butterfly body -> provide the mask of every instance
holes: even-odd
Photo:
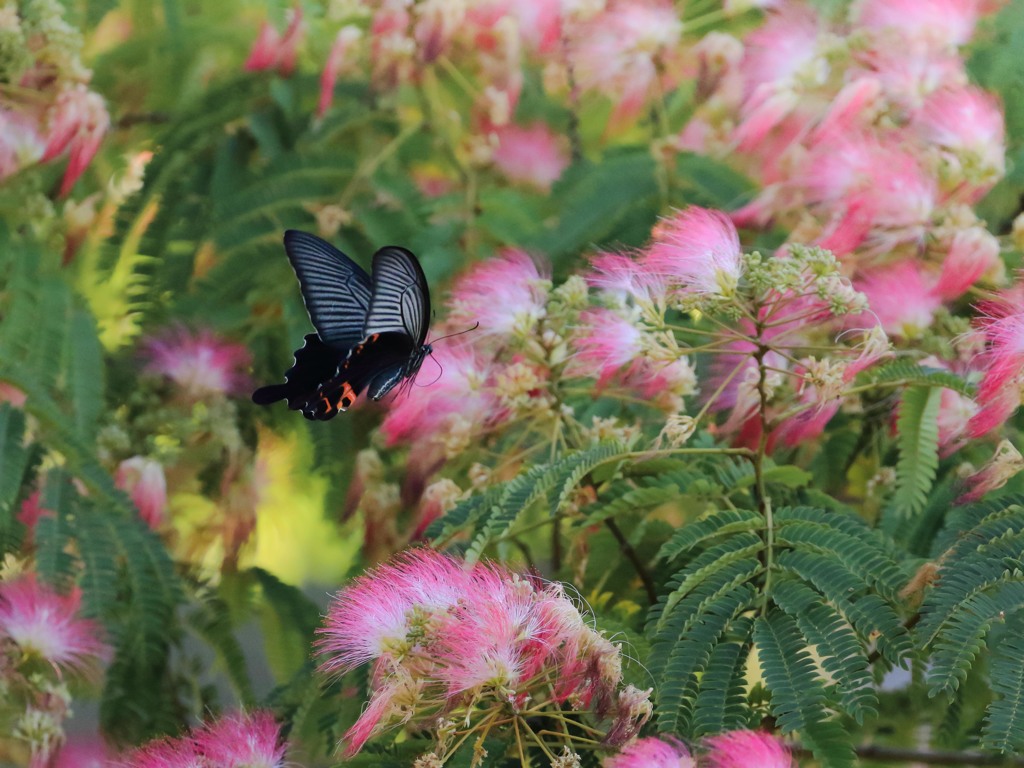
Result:
[[[317,333],[306,335],[304,346],[295,352],[295,364],[285,372],[286,383],[264,386],[252,394],[254,402],[265,405],[285,398],[291,410],[300,410],[308,420],[327,420],[350,407],[364,390],[371,400],[379,400],[401,383],[414,378],[432,348],[425,343],[430,311],[428,286],[419,263],[411,252],[393,245],[381,249],[373,256],[372,277],[335,247],[310,234],[289,229],[284,238],[286,251],[300,282],[303,299]]]

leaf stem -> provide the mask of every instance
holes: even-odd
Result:
[[[650,604],[653,605],[657,599],[656,587],[650,574],[634,549],[613,518],[609,517],[604,519],[604,523],[620,545],[620,551],[631,563],[642,582]]]
[[[755,479],[754,490],[756,504],[765,521],[765,547],[764,554],[765,576],[762,598],[762,614],[767,612],[770,595],[774,556],[774,528],[771,501],[767,493],[764,475],[764,460],[766,455],[769,436],[768,405],[769,396],[767,383],[768,369],[764,360],[770,348],[761,340],[754,355],[758,370],[757,390],[759,399],[758,414],[761,434],[752,461]],[[757,334],[760,339],[764,329],[762,325],[758,323]]]

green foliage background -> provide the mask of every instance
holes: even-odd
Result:
[[[384,99],[358,78],[338,83],[333,110],[317,121],[318,72],[333,36],[321,3],[304,3],[310,31],[296,74],[244,73],[241,64],[264,16],[281,24],[287,3],[67,0],[66,17],[85,32],[94,85],[109,102],[114,128],[72,197],[79,201],[123,173],[133,153],[152,151],[142,187],[118,206],[109,237],[91,231],[70,263],[63,263],[63,231],[54,194],[60,166],[29,168],[0,190],[0,379],[29,394],[23,410],[0,405],[0,554],[18,553],[29,544],[16,512],[40,477],[52,516],[41,519],[31,541],[39,573],[54,585],[81,584],[86,614],[102,621],[117,651],[103,684],[100,718],[105,733],[125,744],[179,730],[209,709],[264,703],[288,721],[310,764],[329,764],[335,740],[358,713],[361,701],[340,691],[367,683],[356,674],[325,687],[312,673],[310,648],[320,611],[302,587],[324,585],[316,572],[293,584],[275,574],[272,555],[217,574],[174,559],[117,488],[97,442],[100,427],[134,388],[139,363],[133,346],[143,334],[177,323],[213,328],[252,350],[254,381],[274,381],[309,324],[279,240],[285,228],[317,230],[316,208],[338,203],[352,215],[333,240],[363,260],[381,243],[401,243],[420,255],[438,304],[453,275],[504,246],[522,247],[549,259],[557,277],[579,267],[588,249],[642,245],[658,215],[689,203],[732,210],[750,199],[754,185],[724,162],[682,153],[668,173],[653,158],[645,129],[609,140],[592,128],[608,104],[582,105],[582,153],[548,194],[511,185],[487,170],[472,177],[445,159],[452,151],[443,119],[426,108],[410,119],[411,92]],[[645,461],[615,443],[559,456],[462,503],[427,533],[440,542],[456,539],[467,558],[515,556],[511,542],[545,514],[557,520],[567,541],[589,530],[590,560],[551,575],[580,582],[600,625],[625,637],[645,666],[631,669],[640,687],[656,686],[655,730],[693,737],[768,723],[794,735],[816,765],[853,766],[860,743],[912,744],[924,723],[951,749],[1024,750],[1024,501],[1013,484],[999,497],[950,513],[956,466],[938,453],[937,411],[940,388],[971,389],[954,376],[897,363],[872,374],[871,382],[903,389],[896,434],[855,432],[838,420],[811,461],[798,451],[776,455],[763,474],[775,507],[770,545],[749,465],[731,457]],[[327,480],[320,513],[335,525],[359,449],[367,445],[376,416],[366,411],[326,423],[306,423],[284,408],[258,411],[241,391],[236,404],[241,433],[253,446],[261,429],[291,438],[296,487]],[[969,60],[973,77],[1000,95],[1007,113],[1010,171],[980,207],[994,232],[1007,234],[1024,190],[1024,2],[1014,0],[982,36]],[[863,483],[865,456],[896,470],[896,492],[882,510],[859,510],[849,489]],[[564,106],[547,102],[535,74],[525,85],[518,116],[566,128],[571,117]],[[437,158],[459,182],[440,198],[424,197],[409,174],[425,158]],[[902,591],[920,565],[941,555],[944,576],[913,605]],[[212,653],[229,693],[198,672],[199,646]],[[877,683],[896,666],[910,669],[911,686],[893,693]],[[596,489],[595,499],[572,517],[563,513],[581,484]],[[677,130],[686,122],[691,93],[672,100],[667,118]],[[339,570],[355,574],[365,566],[351,546],[338,548]],[[425,83],[455,104],[464,96],[432,70]],[[252,671],[262,657],[274,682],[270,695],[257,690]],[[631,561],[649,566],[654,602],[648,606]],[[263,649],[254,654],[242,638],[255,629]],[[114,22],[131,25],[130,35],[113,35]],[[374,753],[365,763],[385,765],[389,757]],[[338,523],[343,536],[358,537],[355,528]]]

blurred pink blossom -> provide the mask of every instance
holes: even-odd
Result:
[[[164,521],[167,503],[167,491],[164,470],[160,462],[140,456],[135,456],[120,462],[115,475],[115,485],[130,495],[141,517],[150,528],[157,529]]]
[[[918,337],[931,327],[934,315],[942,304],[941,299],[927,279],[916,260],[907,259],[866,273],[855,284],[857,289],[866,295],[869,306],[868,315],[875,317],[887,334],[912,339]]]
[[[581,325],[575,336],[576,353],[571,363],[571,369],[580,375],[597,377],[599,385],[605,382],[636,359],[643,351],[642,334],[638,327],[620,312],[602,307],[583,311],[580,316]]]
[[[69,150],[69,159],[59,192],[62,197],[66,196],[94,157],[105,134],[110,126],[110,118],[103,99],[96,93],[88,90],[84,84],[78,84],[62,90],[51,109],[46,147],[41,159],[45,162],[62,154],[65,150]]]
[[[478,322],[480,327],[474,334],[477,338],[495,338],[503,340],[514,333],[527,333],[544,314],[549,281],[542,276],[536,263],[524,250],[506,248],[496,257],[474,265],[467,273],[457,280],[451,291],[449,325],[466,327]]]
[[[982,314],[975,322],[985,338],[986,349],[979,361],[983,367],[984,374],[977,393],[977,400],[982,408],[971,419],[968,430],[971,437],[979,437],[1001,424],[1019,407],[1021,399],[1021,385],[1024,380],[1024,300],[1019,296],[1006,294],[996,299],[983,303],[979,308]]]
[[[268,21],[264,20],[261,25],[259,32],[244,66],[245,71],[261,71],[273,68],[276,62],[281,40],[280,34]]]
[[[640,738],[627,745],[620,753],[604,759],[603,764],[604,768],[692,768],[695,764],[687,749],[682,743],[670,736]]]
[[[109,657],[111,651],[99,637],[100,628],[95,622],[78,616],[81,608],[81,591],[75,588],[65,596],[57,593],[49,586],[39,583],[35,575],[30,573],[0,584],[0,637],[7,638],[19,647],[24,656],[37,657],[60,668],[87,673]]]
[[[588,284],[612,295],[621,302],[628,298],[636,302],[658,302],[664,300],[666,290],[665,279],[653,273],[646,263],[642,263],[629,256],[615,253],[599,253],[590,259],[591,270],[585,276]]]
[[[35,489],[22,503],[17,518],[19,521],[32,531],[40,519],[45,516],[52,516],[54,512],[42,506],[41,499],[41,492]]]
[[[350,62],[352,48],[362,35],[361,30],[357,27],[349,25],[339,30],[332,45],[320,79],[320,90],[317,111],[317,116],[321,118],[326,114],[333,101],[335,84],[338,76]]]
[[[12,175],[22,168],[42,159],[47,143],[40,131],[39,118],[34,114],[0,108],[0,180]]]
[[[296,3],[288,12],[288,24],[282,36],[268,21],[264,21],[247,59],[243,66],[246,71],[263,71],[273,69],[283,76],[288,76],[293,72],[296,64],[298,48],[305,34],[302,6]]]
[[[703,744],[708,751],[701,764],[711,768],[792,768],[793,760],[789,752],[781,742],[770,734],[756,731],[736,730],[706,739]]]
[[[512,181],[526,183],[545,191],[559,178],[569,162],[567,153],[562,140],[544,123],[536,123],[526,128],[510,124],[495,130],[498,144],[493,151],[492,159],[497,169]]]
[[[955,230],[948,245],[948,251],[942,263],[940,273],[933,291],[947,301],[959,298],[984,275],[998,265],[1000,247],[998,239],[981,225]]]
[[[944,388],[941,392],[939,410],[937,418],[940,452],[941,456],[947,456],[959,448],[963,444],[971,420],[979,410],[978,404],[973,400],[953,390]]]
[[[1008,440],[1002,440],[991,458],[980,470],[973,473],[965,480],[963,493],[955,500],[954,504],[963,504],[972,503],[979,500],[992,491],[1002,487],[1013,477],[1024,470],[1024,458],[1017,447]]]
[[[448,343],[437,346],[433,353],[433,359],[444,373],[428,387],[418,390],[413,397],[397,397],[390,402],[388,412],[380,428],[389,446],[404,442],[419,442],[438,435],[448,428],[452,419],[458,420],[474,430],[480,430],[503,417],[495,395],[486,385],[490,368],[469,344]]]
[[[283,768],[286,749],[286,744],[281,736],[281,729],[269,711],[255,711],[248,713],[236,713],[223,716],[193,733],[196,750],[210,767],[222,768]]]
[[[945,172],[953,175],[954,181],[970,185],[969,202],[977,201],[1005,172],[1005,133],[1003,111],[997,100],[991,95],[973,86],[965,86],[940,88],[930,94],[914,117],[911,126],[926,145],[940,149],[946,162],[952,167]]]
[[[52,759],[52,764],[46,768],[108,768],[116,763],[113,751],[105,745],[98,734],[89,735],[71,735]]]
[[[217,394],[233,395],[247,386],[248,379],[245,373],[251,359],[249,352],[244,346],[226,341],[207,328],[194,332],[179,326],[144,342],[144,355],[148,359],[146,371],[171,379],[188,397],[199,398]]]
[[[607,94],[615,105],[611,120],[614,125],[634,117],[642,108],[659,79],[659,65],[677,49],[682,31],[682,24],[672,4],[655,0],[617,0],[610,3],[605,11],[574,27],[569,39],[570,53],[580,88]]]
[[[892,34],[892,42],[898,42],[911,37],[941,50],[963,45],[970,41],[979,15],[979,0],[860,0],[855,4],[853,13],[855,21],[861,26],[874,31],[884,31]]]

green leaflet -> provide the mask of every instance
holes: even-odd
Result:
[[[14,530],[15,522],[15,510],[24,475],[28,469],[30,454],[28,448],[23,445],[25,425],[25,414],[20,410],[5,403],[0,405],[0,556],[16,546]]]
[[[895,491],[889,503],[889,509],[899,516],[908,517],[915,515],[923,509],[935,478],[938,465],[938,428],[937,419],[942,391],[936,387],[915,386],[906,390],[901,403],[897,425],[899,456],[896,469],[897,478]]]
[[[745,661],[753,645],[758,651],[772,710],[783,730],[795,730],[824,766],[852,766],[852,741],[834,711],[862,722],[876,713],[878,705],[869,663],[869,650],[876,646],[887,663],[899,663],[913,648],[897,608],[898,592],[906,580],[890,544],[853,513],[809,507],[781,507],[774,512],[773,566],[768,570],[765,520],[752,510],[719,510],[682,526],[662,548],[659,560],[676,568],[648,615],[646,631],[653,644],[648,663],[657,684],[655,715],[660,730],[692,737],[737,727],[757,716],[753,701],[748,699]],[[821,667],[810,661],[810,649],[815,648]]]
[[[246,663],[246,659],[240,643],[235,636],[231,613],[227,604],[211,585],[203,585],[196,592],[187,617],[187,624],[215,651],[219,664],[225,673],[241,703],[245,708],[254,706],[255,698]]]
[[[946,370],[918,365],[906,359],[899,359],[869,370],[857,377],[858,384],[883,384],[897,382],[907,385],[919,387],[946,388],[967,396],[973,396],[975,387],[961,377]]]
[[[854,753],[845,730],[837,720],[829,716],[824,706],[826,694],[811,657],[806,648],[806,642],[793,619],[782,611],[770,611],[767,615],[757,619],[754,624],[754,639],[759,650],[762,673],[771,691],[771,708],[780,728],[785,732],[799,731],[804,743],[825,766],[837,768],[855,765]]]
[[[1019,615],[1010,624],[1010,629],[993,651],[990,676],[992,692],[996,696],[989,708],[983,731],[982,741],[986,748],[1005,753],[1019,753],[1024,746],[1024,637],[1021,633],[1022,623]]]
[[[578,253],[595,244],[622,242],[637,244],[647,237],[659,206],[657,202],[658,188],[655,177],[655,163],[647,146],[610,152],[597,163],[583,163],[568,169],[553,190],[553,208],[561,212],[557,222],[548,232],[538,236],[536,246],[545,250],[555,259]]]
[[[468,515],[467,508],[478,512],[478,521],[474,526],[476,534],[466,552],[466,558],[470,563],[479,558],[484,548],[496,538],[508,533],[524,513],[538,500],[546,499],[553,514],[565,503],[583,477],[598,466],[616,457],[624,449],[616,443],[606,443],[593,448],[572,453],[549,464],[535,465],[525,473],[502,485],[498,494],[486,494],[492,501],[481,510],[481,503],[465,502],[454,510],[457,516]]]
[[[916,632],[917,643],[930,660],[928,679],[931,696],[943,695],[950,702],[960,702],[960,692],[967,683],[992,690],[982,734],[982,746],[1004,752],[1018,752],[1024,745],[1024,679],[1022,675],[1024,648],[1020,640],[1024,619],[1024,512],[1019,497],[1012,496],[972,505],[951,516],[938,542],[947,548],[939,555],[939,578],[929,589],[920,608],[921,619]],[[991,665],[987,679],[977,680],[976,659],[990,649]]]

